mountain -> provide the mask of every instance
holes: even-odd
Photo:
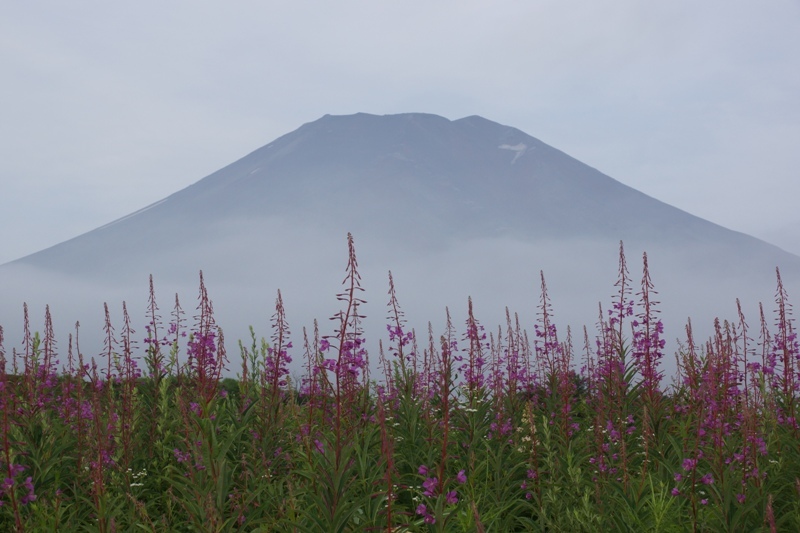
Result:
[[[178,288],[187,303],[199,270],[203,269],[219,315],[237,324],[234,337],[246,335],[246,324],[256,324],[259,334],[265,335],[276,289],[281,288],[290,318],[298,331],[316,317],[322,321],[338,309],[335,298],[346,264],[346,234],[352,231],[369,303],[365,310],[378,338],[385,313],[386,273],[391,268],[410,322],[423,332],[429,319],[440,325],[446,305],[461,320],[470,294],[487,326],[503,323],[506,304],[526,318],[529,327],[535,319],[540,269],[545,272],[558,319],[576,328],[596,322],[598,300],[607,307],[616,281],[618,242],[624,240],[632,278],[640,279],[641,252],[648,251],[652,277],[660,294],[669,336],[680,337],[688,315],[709,325],[715,316],[736,317],[735,297],[741,297],[754,323],[757,302],[772,299],[776,266],[780,266],[789,287],[800,278],[800,259],[765,242],[718,226],[647,196],[519,130],[475,116],[452,121],[436,115],[414,113],[382,116],[363,114],[328,116],[304,125],[173,195],[93,231],[0,267],[0,289],[18,316],[20,301],[58,301],[58,311],[73,318],[81,305],[96,305],[92,317],[102,311],[96,300],[116,298],[146,304],[147,275],[153,273],[158,287],[167,287],[162,306]],[[11,320],[5,308],[0,320]]]

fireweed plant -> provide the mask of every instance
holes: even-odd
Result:
[[[560,331],[542,272],[536,320],[529,335],[517,316],[506,309],[506,323],[494,329],[483,327],[470,298],[466,300],[467,321],[456,325],[447,309],[443,332],[410,330],[390,272],[385,333],[369,355],[362,325],[364,302],[353,237],[348,235],[348,258],[337,308],[327,329],[316,323],[293,338],[278,291],[269,336],[239,342],[241,364],[231,366],[202,273],[194,312],[188,317],[176,295],[171,311],[162,316],[151,277],[144,333],[136,333],[124,303],[117,328],[106,305],[103,352],[92,358],[81,351],[79,323],[61,345],[56,342],[50,310],[45,308],[43,334],[32,331],[26,305],[20,346],[8,349],[9,335],[0,328],[0,531],[299,531],[799,531],[800,523],[800,430],[797,423],[800,353],[791,304],[778,271],[774,318],[763,310],[751,326],[739,307],[734,321],[715,320],[711,339],[695,339],[691,322],[681,329],[676,374],[668,384],[662,369],[666,335],[646,254],[641,276],[631,276],[621,244],[615,296],[600,308],[595,332],[585,328],[576,350],[572,330]],[[294,378],[289,370],[293,357],[302,363],[303,373]],[[370,376],[369,356],[373,354],[378,377]],[[222,377],[238,368],[237,378]]]

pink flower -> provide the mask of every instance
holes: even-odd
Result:
[[[435,524],[435,517],[428,512],[427,507],[423,504],[419,504],[416,509],[416,514],[420,515],[424,517],[424,522],[428,524]]]
[[[27,477],[23,484],[28,491],[28,493],[21,498],[22,505],[26,505],[31,502],[36,500],[38,498],[34,492],[34,488],[32,480],[32,477]]]
[[[422,485],[426,490],[422,493],[426,496],[430,497],[434,495],[434,492],[438,484],[437,478],[433,477],[432,478],[428,478],[424,481]]]
[[[427,466],[423,464],[424,465],[420,465],[418,469],[418,474],[424,476],[426,476],[428,472],[428,468]]]
[[[181,463],[188,462],[191,458],[191,454],[188,452],[183,452],[177,448],[176,447],[173,451],[175,457],[177,461],[177,462]]]

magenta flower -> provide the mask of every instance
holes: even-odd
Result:
[[[430,524],[435,524],[435,517],[428,512],[427,507],[423,504],[419,504],[416,509],[416,514],[423,516],[425,523]]]
[[[460,470],[457,475],[456,478],[458,482],[462,484],[466,482],[467,478],[465,474],[465,470]]]
[[[426,476],[428,472],[428,468],[427,466],[423,464],[424,465],[420,465],[418,469],[418,474],[424,476]]]
[[[423,493],[424,495],[429,497],[433,496],[436,488],[438,484],[438,479],[434,477],[428,478],[423,482],[423,487],[426,489]]]
[[[455,505],[458,501],[457,492],[455,491],[449,491],[446,496],[446,503],[449,505]]]
[[[189,452],[183,452],[177,448],[176,447],[173,451],[175,457],[178,462],[181,463],[188,462],[191,458],[191,456]]]
[[[314,444],[318,452],[324,454],[325,452],[325,448],[324,443],[318,440],[319,439],[314,439]]]
[[[31,502],[36,500],[38,498],[34,492],[34,485],[33,487],[32,477],[28,477],[23,483],[28,492],[28,493],[21,498],[22,505],[26,505]]]

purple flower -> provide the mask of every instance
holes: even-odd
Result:
[[[745,501],[745,494],[740,493],[736,495],[737,502],[742,505]]]
[[[434,492],[438,484],[437,478],[433,477],[432,478],[428,478],[423,482],[423,486],[426,490],[422,493],[426,496],[430,497],[434,495]]]
[[[704,506],[708,504],[708,499],[703,499],[701,500],[700,501],[701,505],[705,505]]]
[[[416,514],[423,516],[425,523],[430,524],[435,524],[435,517],[428,512],[427,507],[423,504],[419,504],[416,509]]]
[[[191,456],[189,452],[182,452],[177,448],[176,447],[173,451],[175,457],[178,462],[181,463],[187,462],[190,460]]]
[[[683,460],[682,466],[685,471],[693,471],[697,464],[697,460],[688,458]]]
[[[681,494],[679,489],[676,487],[674,487],[671,491],[672,496],[678,496]]]
[[[701,482],[706,485],[709,485],[714,483],[713,474],[709,473],[701,477]]]
[[[323,443],[317,439],[314,439],[314,444],[317,451],[323,454],[325,453],[325,447]]]
[[[36,500],[38,498],[34,492],[34,487],[32,481],[32,477],[26,477],[28,478],[24,481],[24,485],[28,492],[26,495],[21,498],[22,505],[26,505],[31,502]]]
[[[428,472],[428,468],[427,466],[423,464],[424,465],[420,465],[418,469],[418,474],[424,476],[426,476]]]
[[[449,505],[455,505],[458,501],[457,492],[455,491],[449,491],[446,496],[446,503]]]
[[[456,478],[458,482],[462,484],[466,482],[467,478],[465,474],[465,470],[460,470],[457,475]]]

